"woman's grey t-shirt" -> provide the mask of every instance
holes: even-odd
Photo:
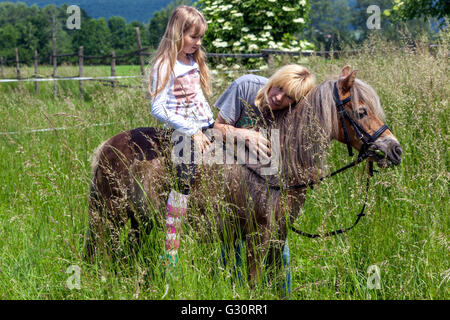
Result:
[[[258,91],[267,83],[268,79],[264,77],[250,74],[240,77],[231,84],[214,105],[220,109],[219,113],[224,120],[229,124],[239,128],[243,128],[250,127],[254,125],[260,113],[258,109],[255,105],[255,101]]]

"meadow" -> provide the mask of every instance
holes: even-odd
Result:
[[[150,114],[150,103],[144,88],[112,88],[97,82],[84,82],[84,99],[78,99],[78,82],[61,80],[58,84],[58,97],[53,99],[53,83],[39,83],[40,93],[34,94],[34,83],[22,83],[19,91],[16,84],[0,84],[0,299],[280,299],[280,294],[275,287],[260,282],[253,290],[247,281],[233,281],[232,269],[222,266],[219,241],[204,243],[197,241],[196,230],[185,225],[180,252],[181,277],[169,286],[159,257],[162,253],[164,232],[161,228],[154,228],[137,251],[130,252],[127,259],[115,260],[100,256],[91,264],[84,259],[84,241],[88,228],[88,204],[91,153],[101,142],[124,130],[145,126],[159,126]],[[430,49],[418,40],[415,52],[375,38],[359,54],[332,59],[317,57],[276,57],[274,68],[264,68],[258,74],[269,77],[277,67],[289,63],[299,63],[313,71],[319,83],[338,72],[347,64],[358,71],[358,77],[371,85],[379,95],[386,115],[386,122],[403,147],[403,161],[398,167],[379,170],[372,180],[368,199],[367,216],[350,232],[336,237],[313,240],[301,237],[292,232],[288,233],[293,281],[292,300],[319,299],[449,299],[450,260],[449,255],[448,125],[449,115],[448,39],[443,38],[436,48]],[[322,232],[351,225],[363,201],[365,178],[363,168],[359,166],[308,191],[307,201],[296,223],[297,227],[309,232]],[[222,69],[214,70],[212,104],[233,80],[246,72],[242,69],[227,73]],[[329,151],[328,163],[331,169],[350,162],[344,145],[334,142]],[[108,67],[86,67],[85,76],[101,76],[110,74]],[[118,66],[117,75],[139,75],[139,66]],[[371,287],[371,265],[379,269],[379,287]],[[77,67],[63,65],[58,72],[60,76],[77,74]],[[80,269],[79,286],[73,287],[73,266]],[[142,84],[136,79],[120,82],[138,86]],[[14,68],[6,68],[6,76],[14,76]],[[42,69],[42,74],[51,74],[49,67]],[[48,131],[32,131],[45,128],[54,128]]]

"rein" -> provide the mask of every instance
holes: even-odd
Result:
[[[369,152],[370,145],[374,142],[388,129],[389,129],[387,125],[382,126],[372,135],[368,134],[347,112],[344,107],[347,103],[351,101],[351,96],[341,101],[338,91],[338,81],[335,81],[333,94],[340,120],[342,126],[349,155],[351,157],[354,155],[351,146],[347,127],[345,123],[345,118],[349,121],[357,136],[363,144],[356,160],[324,177],[322,177],[317,181],[322,181],[346,170],[358,164],[371,156]],[[354,228],[365,214],[364,212],[366,207],[369,188],[370,177],[372,177],[374,172],[373,165],[373,161],[369,161],[368,165],[369,169],[366,184],[366,191],[364,203],[353,225],[347,228],[335,230],[324,234],[312,234],[299,230],[292,226],[291,225],[291,230],[300,235],[310,238],[316,238],[333,236],[344,233]],[[314,186],[317,182],[313,180],[312,182],[290,186],[283,188],[278,185],[268,185],[268,188],[275,190],[279,190],[283,189],[288,190],[296,190]],[[252,173],[262,178],[260,174],[250,167],[247,167]]]

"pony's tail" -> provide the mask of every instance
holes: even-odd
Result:
[[[94,151],[91,158],[91,171],[93,176],[93,180],[96,176],[96,172],[99,164],[100,157],[102,153],[102,150],[105,145],[107,141],[105,141],[101,143]]]
[[[103,141],[95,150],[91,158],[91,177],[89,199],[89,229],[88,234],[85,245],[85,251],[87,260],[92,260],[94,255],[97,244],[98,232],[101,226],[99,225],[101,212],[100,198],[97,186],[97,176],[101,154],[106,141]]]

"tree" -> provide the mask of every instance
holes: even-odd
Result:
[[[149,21],[148,30],[148,38],[150,46],[156,49],[158,46],[164,33],[170,17],[174,9],[180,5],[191,5],[192,1],[188,0],[176,0],[163,9],[154,13],[152,17]]]
[[[19,48],[19,57],[22,62],[31,63],[34,54],[34,50],[38,51],[41,60],[48,61],[48,56],[51,51],[50,41],[51,39],[51,29],[50,24],[51,18],[48,11],[41,9],[35,5],[28,7],[22,3],[14,4],[6,2],[7,3],[0,3],[0,29],[3,29],[0,33],[0,55],[8,59],[14,58],[15,54],[15,48]],[[57,15],[59,9],[53,6],[51,11]]]
[[[352,25],[354,12],[351,9],[347,0],[338,0],[334,1],[322,0],[311,1],[311,9],[309,13],[309,20],[310,22],[303,33],[305,38],[314,44],[316,48],[322,48],[326,50],[330,50],[330,48],[341,49],[343,45],[354,41],[357,37],[354,26]]]
[[[27,18],[27,22],[31,24],[34,29],[33,35],[37,42],[37,46],[33,49],[37,50],[42,55],[48,56],[50,53],[50,46],[49,42],[51,38],[51,27],[50,22],[40,9],[36,5],[29,8],[33,10],[33,14]]]
[[[415,0],[394,0],[392,10],[386,11],[387,15],[393,14],[393,16],[405,21],[416,18],[427,18],[431,17],[439,19],[442,19],[449,16],[450,12],[450,2],[447,0],[435,0],[431,1]]]
[[[16,28],[11,25],[7,25],[1,28],[0,29],[0,56],[7,57],[5,58],[9,59],[13,58],[13,55],[14,49],[17,45],[20,38],[20,33]]]
[[[358,0],[353,11],[354,11],[353,23],[359,35],[358,42],[362,42],[374,33],[383,35],[386,39],[396,41],[404,41],[404,33],[407,32],[412,38],[424,33],[433,34],[429,22],[416,18],[401,21],[388,13],[392,10],[393,0]],[[366,22],[370,14],[367,12],[367,8],[372,5],[375,5],[379,7],[382,14],[380,17],[381,21],[381,27],[379,30],[375,29],[372,30],[367,28]]]
[[[256,52],[265,48],[295,50],[311,48],[311,44],[306,41],[298,41],[295,37],[305,26],[308,18],[309,4],[307,0],[285,0],[281,2],[274,0],[248,0],[244,1],[234,0],[199,0],[196,4],[202,11],[208,23],[208,29],[204,39],[204,45],[208,52]]]
[[[108,19],[108,26],[110,33],[110,45],[113,49],[122,50],[127,49],[127,50],[131,47],[130,38],[132,39],[132,35],[128,32],[131,31],[127,28],[127,24],[124,18],[117,16],[115,16]]]
[[[97,19],[99,20],[92,19],[84,23],[82,28],[76,31],[73,35],[72,45],[74,50],[78,50],[80,46],[84,46],[84,54],[89,55],[105,55],[111,53],[110,38],[110,32],[107,25],[106,20],[103,18]]]

